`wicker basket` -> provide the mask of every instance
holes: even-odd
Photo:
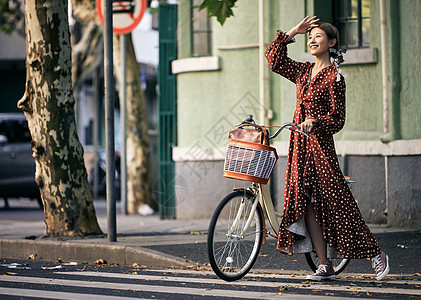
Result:
[[[276,151],[276,149],[269,146],[241,141],[230,139],[228,141],[227,152],[225,157],[224,170],[224,176],[230,178],[259,183],[263,184],[267,184],[272,172],[278,158]]]

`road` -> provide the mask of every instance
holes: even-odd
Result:
[[[337,281],[325,283],[310,283],[304,279],[309,270],[303,256],[295,255],[291,257],[279,253],[275,248],[276,239],[271,238],[263,245],[258,259],[251,272],[242,280],[230,283],[225,282],[216,277],[209,269],[205,227],[194,232],[181,230],[171,231],[135,231],[145,225],[136,216],[128,220],[134,228],[119,236],[119,240],[134,243],[139,246],[183,259],[191,264],[189,268],[179,269],[149,269],[145,267],[131,267],[112,265],[79,264],[75,266],[65,266],[58,263],[35,260],[23,261],[0,257],[0,286],[0,299],[36,298],[69,299],[99,298],[104,299],[113,298],[186,299],[206,298],[215,299],[237,298],[250,299],[267,299],[283,297],[287,299],[342,299],[343,297],[375,299],[412,299],[421,297],[421,234],[419,230],[405,231],[395,231],[388,229],[386,233],[377,227],[375,235],[383,249],[391,257],[391,274],[386,281],[378,282],[373,279],[373,271],[368,260],[352,260],[346,270]],[[17,202],[11,202],[11,209],[0,209],[0,228],[5,232],[9,229],[15,232],[22,230],[19,236],[25,237],[28,232],[28,223],[42,225],[35,232],[42,233],[43,211],[37,208],[35,203],[24,200]],[[105,202],[96,201],[95,206],[98,216],[105,216]],[[13,262],[27,265],[30,269],[9,268]],[[61,265],[62,269],[45,269],[41,267],[53,267]],[[170,222],[172,228],[182,225]]]
[[[324,283],[313,283],[306,281],[304,276],[296,275],[265,274],[251,273],[247,275],[245,279],[231,283],[220,280],[211,272],[203,270],[175,269],[151,269],[139,266],[126,267],[120,266],[78,264],[69,266],[57,262],[2,260],[0,268],[0,299],[15,299],[19,298],[30,299],[40,298],[55,299],[117,299],[136,298],[161,299],[275,299],[283,298],[290,299],[342,299],[346,297],[364,299],[411,299],[421,296],[420,280],[409,280],[401,276],[396,276],[384,282],[378,282],[359,276],[350,276],[339,281]],[[20,263],[16,268],[7,268],[12,263]]]

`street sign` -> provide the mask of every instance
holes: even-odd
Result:
[[[147,0],[125,0],[127,1],[112,0],[113,14],[113,32],[117,34],[126,34],[130,32],[138,25],[142,18],[145,12],[147,4]],[[104,20],[103,7],[104,0],[96,0],[96,7],[98,15],[102,24],[104,24]]]

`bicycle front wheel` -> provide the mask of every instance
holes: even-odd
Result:
[[[335,273],[335,275],[338,275],[345,270],[350,261],[350,259],[342,258],[337,258],[335,259],[331,259]],[[319,260],[315,251],[313,251],[309,253],[305,253],[305,256],[308,264],[314,273],[315,273],[319,265]]]
[[[213,270],[219,278],[228,281],[234,281],[240,279],[249,272],[256,260],[260,249],[264,232],[263,223],[263,213],[259,203],[255,196],[239,191],[235,191],[226,196],[217,207],[210,222],[208,233],[208,252],[209,260]],[[252,208],[254,203],[255,209]]]

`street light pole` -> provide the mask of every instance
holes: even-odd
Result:
[[[120,201],[121,205],[121,213],[126,215],[128,214],[127,203],[127,145],[126,141],[127,129],[127,123],[126,118],[127,114],[126,99],[126,77],[127,61],[126,57],[127,51],[127,34],[122,34],[120,37],[121,72],[120,97],[120,104],[121,126],[121,144],[120,155],[121,163],[120,167],[121,195]]]
[[[104,0],[104,27],[105,31],[104,36],[104,56],[105,100],[105,116],[106,122],[105,126],[106,134],[106,188],[107,208],[108,242],[116,242],[116,203],[115,180],[115,170],[114,127],[114,101],[113,94],[114,88],[113,65],[113,31],[112,8],[112,0]]]

